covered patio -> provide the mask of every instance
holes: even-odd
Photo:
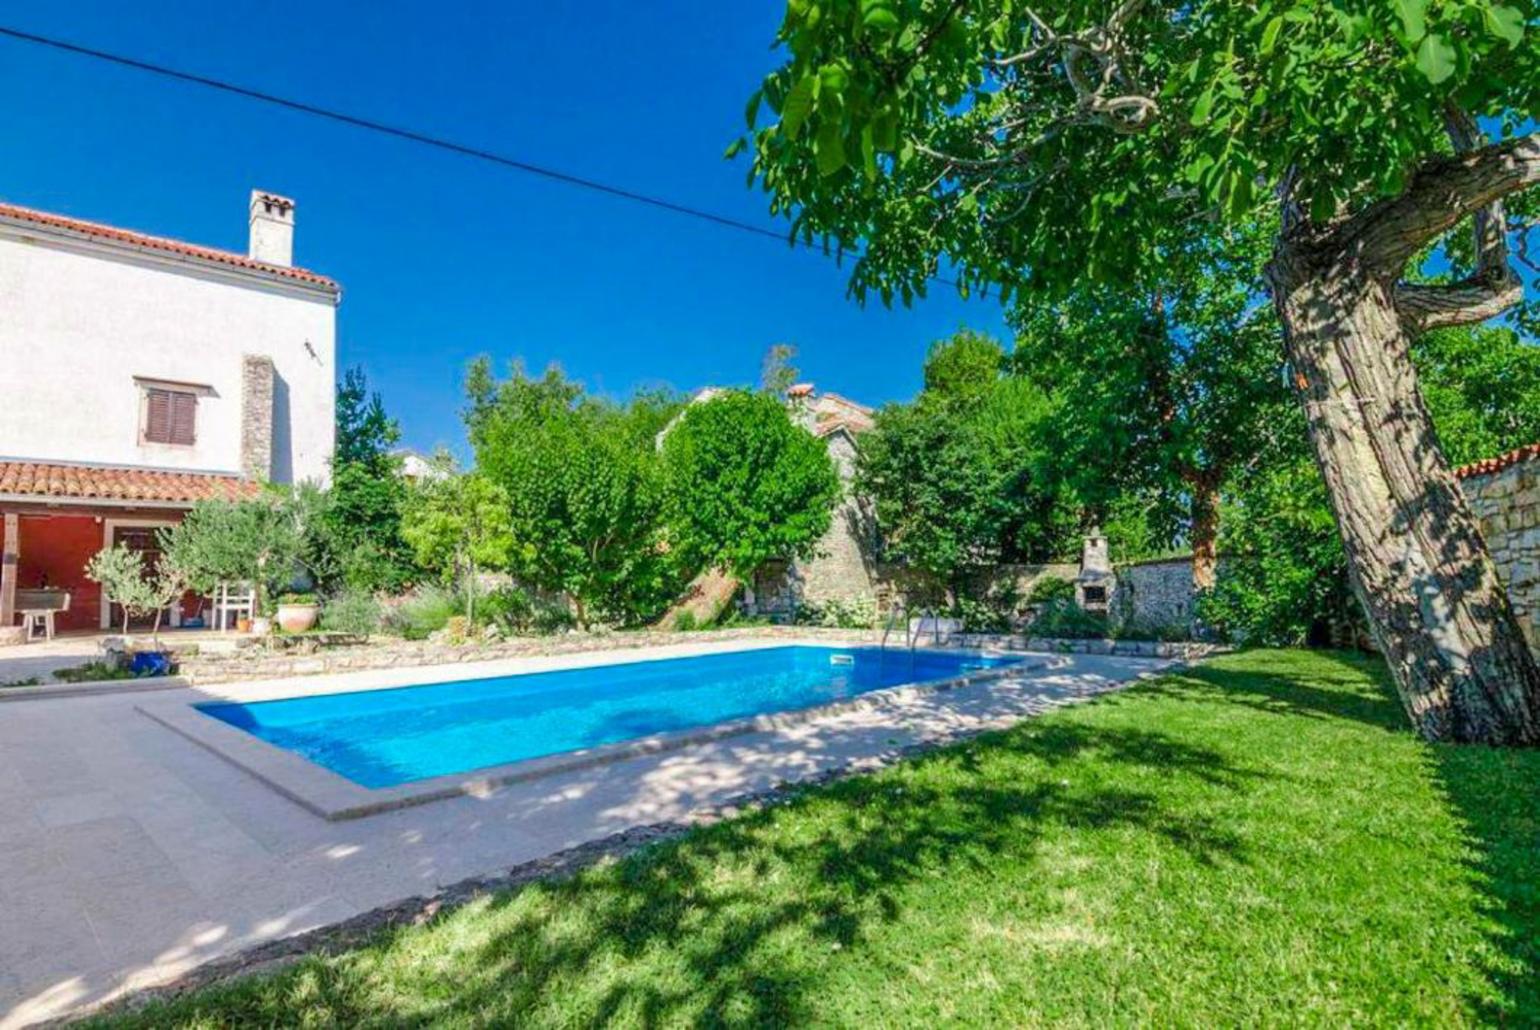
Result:
[[[97,583],[86,577],[85,566],[98,550],[120,544],[144,553],[151,562],[158,556],[158,530],[177,523],[198,501],[243,499],[260,493],[260,484],[234,474],[22,461],[0,461],[0,645],[25,643],[28,634],[18,622],[23,610],[18,604],[45,591],[55,600],[54,627],[59,632],[106,630],[116,622],[114,608]],[[168,627],[198,614],[202,599],[190,596],[166,614]]]

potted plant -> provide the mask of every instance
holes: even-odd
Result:
[[[291,592],[281,595],[277,602],[276,619],[280,628],[289,633],[301,633],[311,630],[316,624],[319,614],[319,605],[315,594]]]

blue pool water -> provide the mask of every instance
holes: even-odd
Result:
[[[790,646],[703,656],[610,665],[390,689],[249,703],[209,703],[197,706],[204,713],[319,764],[363,786],[376,788],[767,713],[807,708],[895,685],[948,679],[973,670],[1008,664],[1016,659],[878,649]]]

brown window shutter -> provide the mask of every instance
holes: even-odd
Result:
[[[170,442],[171,426],[171,392],[160,389],[149,389],[147,393],[147,403],[144,435],[147,442],[162,443]]]
[[[184,392],[172,392],[171,397],[170,443],[189,446],[195,444],[195,425],[197,398],[196,394]]]
[[[179,445],[191,445],[195,443],[196,412],[197,395],[193,393],[159,388],[151,388],[146,391],[146,408],[144,438],[146,442]]]

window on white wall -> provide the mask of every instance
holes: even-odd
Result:
[[[162,444],[180,446],[193,446],[196,441],[196,418],[199,390],[192,387],[183,387],[161,384],[142,384],[142,394],[140,439],[142,443]]]

